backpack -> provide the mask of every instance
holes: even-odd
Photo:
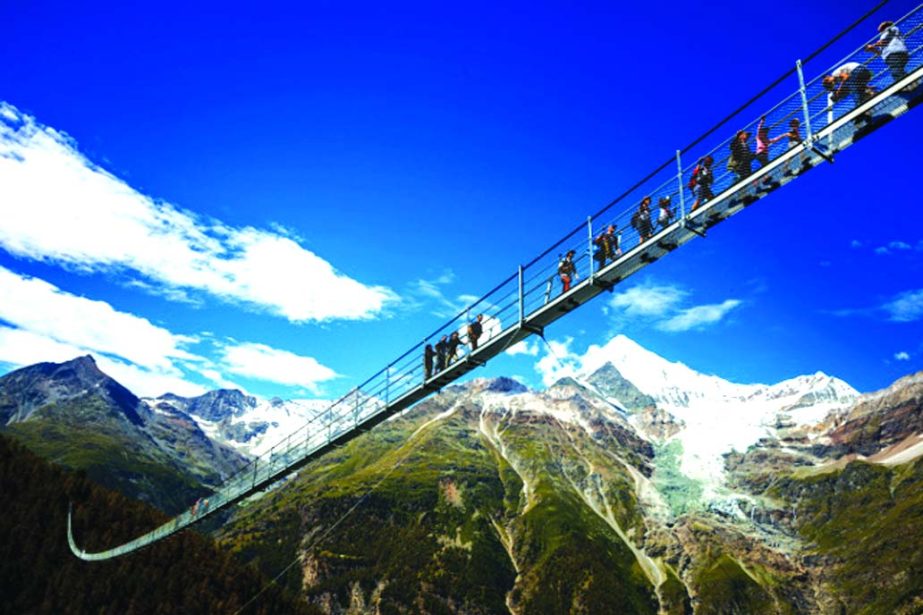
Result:
[[[701,170],[699,165],[696,165],[693,170],[691,177],[688,183],[688,187],[690,191],[694,191],[697,184],[698,176]]]

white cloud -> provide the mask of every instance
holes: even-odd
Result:
[[[683,332],[719,322],[733,309],[741,304],[741,300],[729,299],[719,304],[702,305],[682,310],[674,316],[658,324],[656,328],[669,332]]]
[[[454,283],[456,278],[455,274],[450,270],[446,270],[434,279],[419,279],[411,283],[408,293],[418,299],[414,301],[405,301],[403,307],[407,309],[421,309],[426,304],[435,304],[431,311],[433,315],[442,318],[453,318],[468,306],[475,302],[479,297],[466,294],[459,295],[453,299],[448,296],[445,291],[446,287]]]
[[[237,383],[229,380],[220,372],[214,369],[204,369],[200,371],[202,376],[206,378],[217,386],[222,389],[237,389],[246,392],[245,388]]]
[[[902,241],[891,241],[885,246],[880,246],[874,250],[875,254],[882,255],[890,254],[894,251],[907,251],[915,249],[914,247],[907,243]]]
[[[909,353],[908,353],[904,351],[900,351],[902,352],[895,353],[894,358],[895,360],[902,361],[909,361],[911,357],[910,357]]]
[[[204,388],[185,379],[180,370],[171,365],[146,368],[109,358],[90,348],[75,346],[58,341],[50,337],[34,332],[0,325],[0,362],[16,366],[24,366],[42,362],[62,363],[83,355],[92,354],[101,370],[137,395],[144,397],[154,397],[170,392],[186,396],[200,395],[205,392]]]
[[[573,338],[567,337],[563,341],[549,340],[546,347],[546,353],[535,365],[536,370],[540,375],[545,386],[550,386],[562,378],[577,376],[582,368],[582,357],[571,352],[570,347],[573,342]]]
[[[60,342],[43,335],[10,327],[0,325],[0,362],[6,363],[16,366],[22,366],[45,362],[63,362],[88,353],[86,349]]]
[[[923,289],[904,292],[882,307],[890,316],[890,320],[897,322],[912,322],[923,318]]]
[[[69,137],[39,123],[7,104],[0,101],[0,200],[5,209],[0,219],[0,246],[16,256],[49,262],[86,272],[112,272],[133,271],[167,297],[185,297],[175,292],[198,292],[262,309],[296,322],[371,318],[397,297],[390,289],[379,286],[367,286],[335,270],[333,266],[282,232],[230,227],[141,194],[116,177],[88,161]]]
[[[70,294],[43,280],[20,276],[0,266],[0,296],[8,299],[0,302],[0,319],[10,326],[0,324],[0,362],[21,366],[42,362],[64,362],[81,355],[92,354],[100,368],[138,395],[154,397],[170,392],[182,395],[198,395],[205,391],[204,387],[191,381],[190,376],[198,375],[224,388],[243,388],[227,379],[220,370],[223,366],[228,372],[274,383],[298,386],[314,390],[316,384],[337,376],[334,372],[311,358],[253,343],[218,344],[226,364],[217,366],[206,358],[186,349],[199,341],[199,337],[178,335],[135,315],[117,310],[107,303]]]
[[[85,349],[118,357],[147,369],[169,369],[173,359],[198,360],[182,347],[197,341],[192,337],[176,335],[140,317],[116,310],[107,303],[81,297],[62,291],[44,280],[20,276],[0,266],[0,296],[5,298],[0,304],[0,318],[19,329],[48,339],[49,356],[61,356],[56,350],[65,347]]]
[[[318,392],[317,384],[337,377],[336,372],[321,364],[314,358],[295,354],[284,350],[275,349],[263,344],[253,343],[242,343],[226,346],[223,350],[222,366],[228,371],[246,377],[286,385],[303,387],[313,392]]]
[[[674,286],[663,286],[637,285],[625,291],[615,294],[609,302],[611,307],[622,311],[629,316],[662,316],[670,312],[685,298],[688,293]]]
[[[151,370],[134,365],[118,361],[102,356],[96,356],[96,361],[100,369],[140,397],[157,397],[169,392],[182,396],[191,397],[197,396],[206,392],[206,387],[188,381],[181,370],[175,367],[162,370]]]
[[[863,245],[861,241],[855,239],[851,241],[850,246],[851,248],[856,249],[861,248]]]
[[[505,351],[507,355],[512,356],[522,355],[536,357],[539,352],[539,345],[537,342],[531,343],[527,340],[523,340],[513,345]]]
[[[710,304],[687,307],[682,306],[690,292],[675,286],[643,283],[616,294],[609,302],[610,313],[617,321],[621,316],[639,318],[662,331],[674,333],[695,329],[720,322],[726,314],[743,302],[737,299],[728,299],[719,304]]]

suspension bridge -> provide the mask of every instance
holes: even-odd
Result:
[[[718,143],[708,139],[743,111],[753,112],[753,102],[740,109],[594,215],[457,315],[267,452],[227,479],[204,505],[185,512],[131,542],[93,554],[78,547],[73,534],[71,512],[68,516],[68,542],[73,555],[91,562],[125,555],[168,537],[267,488],[333,448],[338,447],[425,398],[532,335],[543,335],[544,328],[691,240],[706,236],[708,230],[817,166],[833,162],[836,155],[923,102],[923,4],[895,22],[906,46],[908,61],[901,71],[882,60],[878,36],[846,54],[841,60],[807,81],[801,60],[763,93],[780,85],[792,85],[779,103],[755,115],[753,121]],[[424,348],[457,331],[464,341],[468,325],[477,314],[484,314],[483,331],[475,351],[467,348],[460,357],[445,366],[424,366]],[[862,86],[863,79],[850,81],[855,96],[832,95],[824,80],[846,64],[854,77],[867,70],[868,90]],[[786,137],[770,145],[763,159],[750,161],[751,147],[742,133],[756,134],[761,126]],[[712,181],[706,193],[689,182],[705,157],[712,159]],[[559,283],[560,254],[573,251],[574,281],[566,291]],[[664,204],[669,215],[659,220],[653,206],[647,221],[638,217],[638,201]],[[608,255],[599,253],[598,235],[611,225],[616,229]],[[733,140],[742,139],[746,165],[728,163]],[[867,28],[869,13],[820,49],[827,49],[860,24]],[[753,173],[750,163],[758,160],[761,167]]]

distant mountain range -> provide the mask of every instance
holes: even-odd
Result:
[[[295,480],[238,509],[218,534],[222,544],[273,576],[297,556],[301,572],[284,581],[326,612],[603,613],[919,613],[923,604],[923,374],[906,377],[885,390],[863,396],[841,380],[819,373],[768,385],[736,384],[663,359],[621,335],[605,345],[586,369],[538,392],[509,379],[476,380],[447,388],[400,417],[310,463]],[[4,429],[44,455],[80,468],[134,496],[156,502],[172,479],[204,491],[251,454],[263,451],[325,407],[326,401],[261,400],[236,391],[215,391],[193,399],[169,395],[142,401],[104,375],[87,356],[65,364],[40,364],[0,377],[0,421]]]
[[[171,394],[143,400],[148,406],[158,411],[169,413],[181,413],[192,418],[210,438],[236,450],[246,456],[258,456],[304,425],[330,405],[330,401],[321,399],[305,400],[283,400],[279,398],[265,400],[245,394],[238,390],[215,390],[198,397],[186,398]]]
[[[85,470],[94,481],[172,513],[185,508],[247,462],[245,455],[207,436],[190,415],[165,406],[152,407],[101,371],[91,357],[84,356],[62,364],[44,363],[17,370],[0,378],[0,431],[17,439],[42,456],[74,469]]]

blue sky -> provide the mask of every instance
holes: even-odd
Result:
[[[432,3],[155,4],[142,10],[122,3],[20,3],[0,8],[5,28],[0,44],[0,89],[7,155],[0,170],[0,370],[92,352],[107,371],[141,394],[192,393],[232,385],[269,397],[332,397],[361,382],[597,210],[870,8],[871,2],[781,0],[768,13],[762,5],[565,3],[469,4],[462,8]],[[919,187],[921,112],[915,111],[729,221],[554,325],[547,333],[576,355],[620,332],[667,358],[738,382],[771,382],[820,369],[868,392],[923,367],[923,237]],[[533,343],[473,374],[514,375],[538,385],[543,350]],[[893,1],[839,49],[853,48],[873,34],[879,20],[905,14],[914,3]],[[806,67],[816,76],[840,57],[834,51]],[[754,120],[759,107],[723,130]]]

